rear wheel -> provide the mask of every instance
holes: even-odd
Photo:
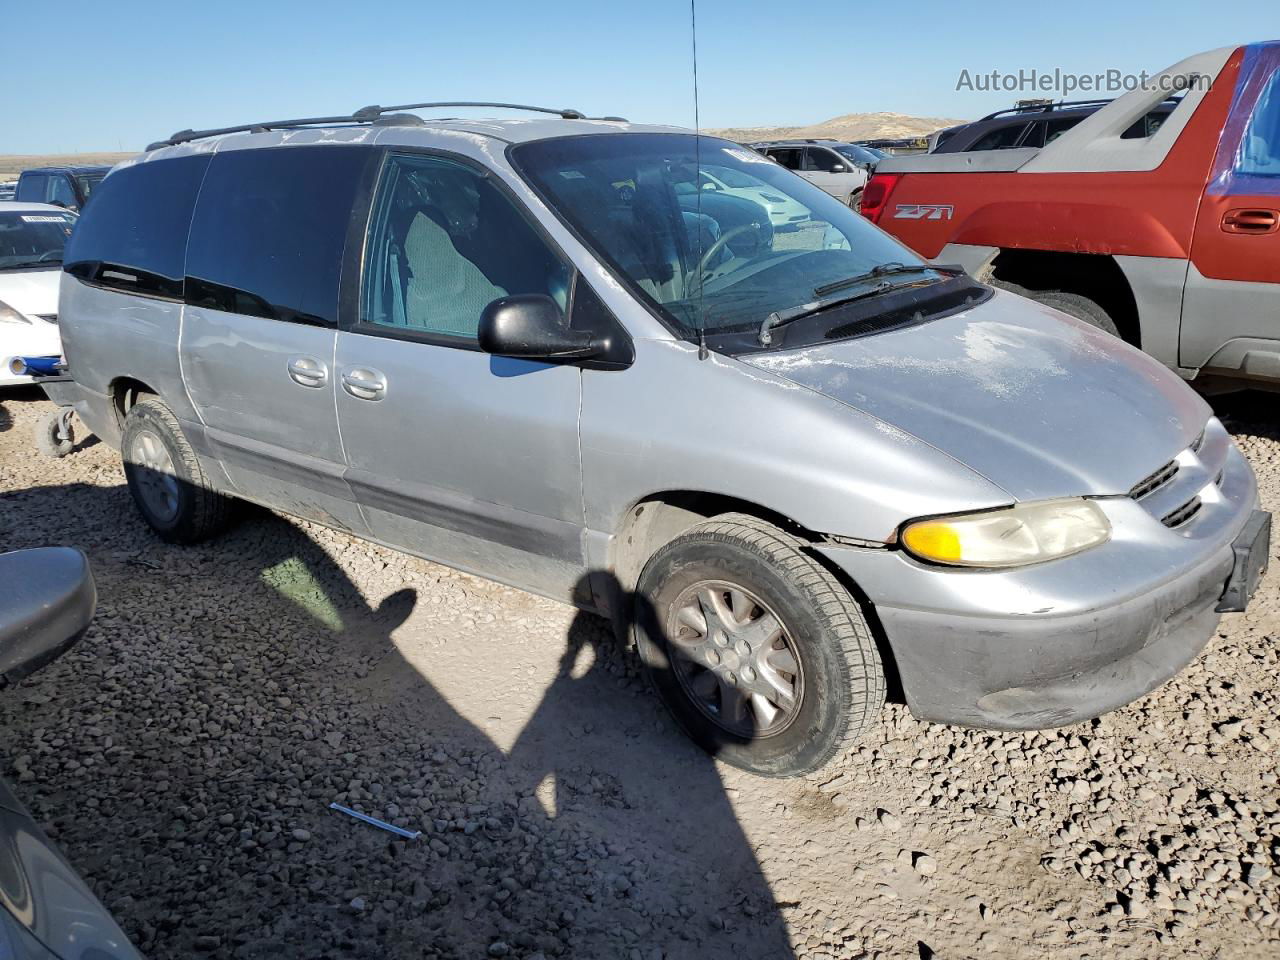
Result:
[[[1118,326],[1108,312],[1095,300],[1080,294],[1054,289],[1034,290],[1006,281],[994,281],[992,285],[1008,290],[1060,311],[1112,335],[1122,339]]]
[[[127,483],[138,510],[157,535],[169,542],[186,544],[199,542],[220,533],[230,522],[232,501],[213,489],[173,414],[161,400],[153,396],[145,396],[131,407],[125,420],[121,444]]]
[[[777,527],[746,515],[730,514],[701,523],[658,550],[641,573],[635,632],[640,656],[659,695],[690,736],[708,752],[736,766],[764,776],[798,776],[818,769],[875,721],[884,701],[885,681],[879,653],[856,601],[831,573],[802,550],[802,544]]]
[[[860,211],[860,206],[863,194],[863,188],[858,188],[851,193],[849,200],[849,206],[856,212]]]

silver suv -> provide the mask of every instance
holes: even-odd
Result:
[[[564,115],[520,121],[428,121],[371,107],[352,116],[178,135],[109,174],[70,240],[62,284],[62,330],[80,417],[122,453],[138,510],[162,539],[189,544],[219,532],[241,498],[613,617],[628,628],[658,692],[695,741],[728,762],[770,776],[816,770],[876,720],[891,676],[917,717],[986,727],[1033,728],[1077,722],[1143,695],[1197,656],[1224,610],[1243,609],[1268,555],[1269,515],[1259,512],[1252,471],[1204,402],[1164,367],[1120,341],[1052,310],[923,261],[834,198],[746,147],[680,130]],[[763,205],[697,186],[700,165],[804,208],[803,227],[775,235]]]

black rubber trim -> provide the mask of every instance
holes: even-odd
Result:
[[[348,470],[346,480],[362,505],[430,525],[556,560],[582,564],[581,527],[575,524],[468,497],[452,491],[411,481],[397,481],[393,487],[383,478],[364,471]]]

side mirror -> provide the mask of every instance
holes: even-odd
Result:
[[[16,682],[51,662],[76,643],[92,619],[96,603],[96,589],[87,558],[78,550],[66,547],[47,547],[0,554],[0,580],[6,587],[0,606],[0,689]]]
[[[701,189],[704,191],[715,191],[719,189],[713,182],[707,182],[702,185]]]
[[[842,164],[836,164],[831,167],[831,172],[838,173],[847,172],[847,167]]]
[[[558,305],[551,297],[540,294],[520,294],[497,299],[486,306],[479,321],[478,338],[481,349],[494,355],[551,362],[581,360],[598,356],[605,351],[607,344],[591,332],[569,329]]]

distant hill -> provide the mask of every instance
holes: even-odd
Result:
[[[76,154],[42,155],[0,155],[0,181],[15,180],[22,171],[36,167],[54,165],[113,165],[134,155],[134,153],[82,153]]]
[[[707,133],[742,142],[794,138],[832,138],[841,140],[894,139],[925,136],[937,130],[965,122],[961,120],[931,117],[917,117],[889,112],[845,114],[819,123],[801,126],[758,127],[707,129]]]

